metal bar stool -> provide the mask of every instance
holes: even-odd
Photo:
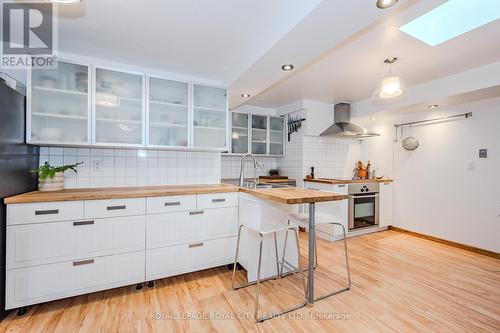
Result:
[[[255,322],[261,322],[284,314],[298,309],[306,305],[306,297],[307,291],[302,267],[300,263],[300,251],[298,237],[298,227],[290,224],[273,228],[269,230],[262,230],[253,228],[242,224],[239,228],[235,258],[233,267],[232,280],[232,289],[236,290],[256,284],[255,307],[254,316]],[[298,268],[292,271],[293,274],[298,274],[302,282],[302,286],[304,293],[304,301],[291,307],[278,312],[272,313],[267,316],[259,316],[259,303],[260,283],[271,279],[282,278],[279,267],[278,251],[276,235],[279,232],[285,232],[285,239],[287,239],[289,231],[293,231],[295,237],[297,249],[298,263]],[[235,286],[235,280],[236,268],[238,261],[241,232],[243,227],[248,230],[258,234],[260,239],[259,246],[257,281]],[[277,275],[261,280],[261,274],[262,254],[264,235],[273,234],[276,260]],[[283,260],[285,257],[286,247],[286,243],[285,241],[283,252]]]
[[[318,301],[331,296],[341,293],[350,289],[352,284],[351,285],[351,280],[349,263],[347,246],[346,231],[345,226],[341,223],[335,221],[333,217],[318,214],[316,217],[316,225],[320,225],[325,224],[335,225],[341,227],[343,235],[344,248],[346,265],[348,283],[346,287],[340,289],[319,297],[315,298],[314,301]],[[289,214],[289,223],[291,222],[294,224],[301,226],[308,226],[308,214],[298,213]],[[283,260],[281,264],[280,277],[283,273],[283,267],[286,263],[287,266],[293,266],[284,260]],[[318,264],[317,246],[315,246],[315,263],[314,268],[316,268]],[[285,247],[287,240],[287,235],[285,235]]]

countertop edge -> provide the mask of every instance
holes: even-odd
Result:
[[[303,181],[306,182],[319,183],[326,184],[330,184],[334,185],[339,184],[345,184],[364,183],[391,183],[395,181],[392,179],[370,179],[348,180],[339,180],[317,179],[308,179],[304,178]]]
[[[221,184],[219,185],[200,185],[191,187],[186,186],[144,187],[105,188],[89,189],[83,189],[79,191],[78,189],[47,192],[34,191],[4,198],[4,204],[40,203],[45,202],[78,201],[83,200],[105,200],[114,199],[137,198],[158,197],[165,196],[188,195],[233,192],[239,192],[239,187],[227,184]]]

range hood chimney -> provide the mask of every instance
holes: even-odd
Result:
[[[350,123],[350,104],[346,103],[339,103],[334,105],[334,124],[324,131],[320,136],[331,136],[347,138],[355,139],[379,136],[381,135],[377,133],[370,132],[365,128],[355,124]]]

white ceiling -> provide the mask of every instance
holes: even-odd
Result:
[[[317,5],[322,0],[133,0],[82,0],[81,4],[70,6],[59,6],[59,50],[63,52],[127,63],[168,72],[179,73],[215,81],[228,85],[236,79]]]
[[[369,99],[379,80],[388,74],[388,67],[382,61],[387,58],[394,55],[400,59],[393,67],[393,73],[402,76],[408,86],[411,86],[495,62],[500,61],[500,19],[494,22],[438,46],[432,47],[399,31],[398,27],[444,2],[443,0],[422,0],[394,14],[386,16],[341,46],[333,49],[328,54],[313,61],[286,78],[272,85],[250,101],[249,104],[267,107],[279,107],[303,99],[332,103],[342,101],[352,102]]]

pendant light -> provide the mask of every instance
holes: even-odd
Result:
[[[397,98],[402,96],[407,93],[406,86],[401,77],[397,76],[392,76],[392,65],[397,61],[397,57],[392,57],[385,60],[384,63],[389,65],[389,76],[381,80],[378,85],[377,88],[372,96],[372,99],[377,100],[388,100]]]

